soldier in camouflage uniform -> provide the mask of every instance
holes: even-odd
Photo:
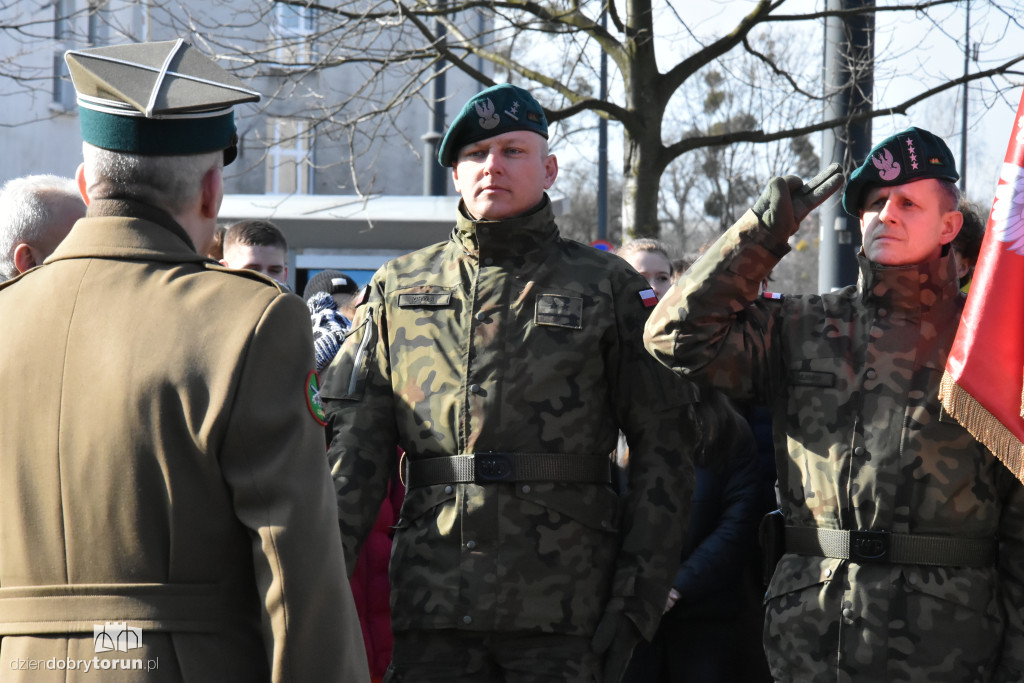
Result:
[[[764,641],[773,675],[779,681],[1024,681],[1024,630],[1022,622],[1024,553],[1024,494],[1016,479],[956,421],[943,414],[936,394],[964,303],[948,244],[960,227],[953,157],[944,143],[927,131],[911,128],[880,143],[852,176],[842,201],[847,212],[860,217],[863,235],[859,283],[828,295],[759,298],[759,284],[788,251],[787,241],[803,218],[842,184],[836,164],[805,187],[794,177],[773,179],[760,199],[667,294],[646,325],[645,342],[651,352],[682,375],[707,381],[739,399],[758,399],[772,407],[786,550],[769,585]]]
[[[694,387],[660,366],[642,347],[642,329],[655,298],[645,281],[617,256],[560,238],[546,190],[554,180],[558,162],[547,151],[544,111],[527,91],[507,84],[487,89],[470,100],[451,126],[439,150],[439,163],[450,167],[462,200],[450,240],[389,262],[374,276],[343,348],[324,375],[321,393],[334,432],[330,450],[346,554],[351,567],[378,508],[395,462],[395,445],[405,448],[407,493],[395,535],[391,566],[394,650],[390,681],[617,681],[639,636],[652,637],[663,610],[680,549],[693,483]],[[610,486],[609,462],[621,427],[631,445],[630,493],[620,498]]]

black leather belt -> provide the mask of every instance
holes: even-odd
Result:
[[[607,484],[611,482],[611,461],[608,455],[540,453],[519,453],[487,452],[451,456],[406,458],[407,465],[406,480],[409,488],[440,484],[471,483],[479,484],[530,481]]]
[[[844,559],[862,563],[916,564],[942,566],[985,567],[995,565],[997,546],[994,538],[969,538],[920,534],[905,534],[880,531],[855,531],[810,527],[786,526],[785,531],[785,550],[790,553]]]

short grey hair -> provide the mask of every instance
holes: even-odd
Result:
[[[0,190],[0,283],[19,274],[14,262],[14,248],[21,243],[35,244],[44,237],[46,231],[59,217],[57,210],[63,200],[68,199],[82,201],[78,186],[73,179],[47,174],[39,174],[8,180]]]
[[[176,215],[201,194],[201,180],[210,169],[223,167],[223,151],[217,151],[204,154],[176,156],[148,156],[105,150],[83,142],[87,191],[90,199],[118,198],[140,201],[163,209]]]
[[[943,213],[949,212],[957,210],[961,200],[961,193],[956,183],[947,179],[936,179],[939,184],[939,198],[940,208]]]

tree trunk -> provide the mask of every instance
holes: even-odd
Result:
[[[661,177],[664,170],[657,161],[658,153],[661,147],[660,135],[654,140],[633,138],[627,129],[624,142],[624,180],[622,202],[623,240],[645,237],[657,238],[661,232],[658,217],[658,200]]]
[[[664,150],[661,134],[667,96],[655,55],[652,5],[651,0],[629,0],[626,4],[627,16],[626,45],[629,56],[628,65],[623,71],[626,103],[625,107],[631,114],[624,123],[622,222],[623,240],[641,237],[658,237],[660,230],[658,218],[658,193],[662,175],[665,169]]]

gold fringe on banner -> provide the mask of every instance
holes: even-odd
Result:
[[[993,453],[1018,479],[1024,483],[1024,446],[1018,438],[963,388],[956,384],[952,376],[944,371],[939,390],[939,397],[947,413],[959,422],[964,428]]]

